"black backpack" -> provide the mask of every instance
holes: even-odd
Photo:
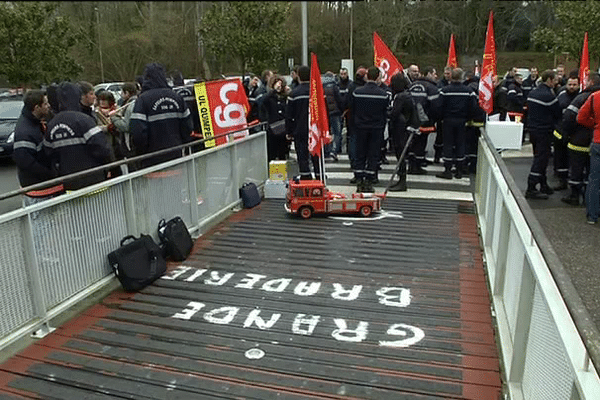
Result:
[[[158,236],[165,249],[165,255],[175,261],[182,261],[186,259],[191,252],[193,245],[193,241],[183,220],[178,216],[166,222],[164,219],[160,219],[158,226]]]

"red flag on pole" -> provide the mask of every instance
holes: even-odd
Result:
[[[584,41],[581,60],[580,64],[579,75],[581,90],[582,91],[586,89],[586,82],[589,76],[590,68],[589,58],[588,45],[588,32],[585,32]]]
[[[382,40],[376,32],[373,33],[374,51],[374,63],[380,70],[382,75],[381,76],[382,81],[387,85],[389,85],[391,81],[391,77],[397,73],[403,71],[403,67],[391,51]]]
[[[496,75],[496,59],[495,42],[493,24],[493,11],[490,11],[490,13],[487,30],[481,75],[479,86],[479,104],[484,111],[489,115],[493,109],[493,93],[494,91],[493,80]]]
[[[311,72],[309,98],[309,151],[312,156],[321,156],[321,151],[322,145],[330,143],[332,139],[329,132],[328,111],[325,101],[324,92],[319,68],[316,55],[311,52]]]
[[[452,33],[451,35],[449,49],[448,55],[447,66],[449,66],[453,68],[457,68],[458,66],[456,54],[455,45],[454,35]]]

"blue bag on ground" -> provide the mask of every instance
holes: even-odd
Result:
[[[261,198],[257,188],[256,184],[252,183],[245,183],[239,190],[240,198],[241,198],[245,208],[251,208],[261,203]]]

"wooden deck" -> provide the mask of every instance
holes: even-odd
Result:
[[[473,204],[467,201],[389,198],[384,201],[384,211],[371,218],[314,217],[308,221],[286,215],[282,200],[268,199],[253,209],[241,210],[197,240],[193,253],[184,263],[170,265],[168,274],[137,294],[127,294],[119,290],[0,366],[0,400],[27,398],[62,399],[432,399],[498,400],[501,392],[500,370]]]

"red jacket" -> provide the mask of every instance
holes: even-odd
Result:
[[[589,128],[593,128],[593,137],[592,142],[600,145],[600,92],[596,92],[590,95],[586,101],[580,109],[577,116],[577,123],[581,125]]]

